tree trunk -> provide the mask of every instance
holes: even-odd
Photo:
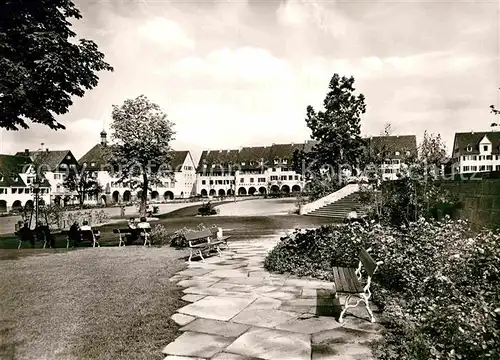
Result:
[[[145,217],[146,215],[147,196],[148,186],[148,179],[146,174],[144,172],[143,176],[142,189],[141,193],[140,206],[139,211],[140,217]]]

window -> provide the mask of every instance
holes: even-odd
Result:
[[[222,185],[223,183],[223,181],[221,180],[217,180],[217,184]]]
[[[4,194],[4,189],[0,188],[0,194]]]
[[[244,178],[240,178],[240,183],[244,183]]]
[[[479,166],[479,171],[485,171],[485,167],[486,166],[483,165]]]
[[[289,175],[288,178],[288,180],[293,180],[293,175]]]
[[[171,183],[171,188],[174,188],[175,186],[175,182],[171,182],[170,185]]]
[[[84,162],[83,165],[85,168],[87,166],[87,162]]]
[[[390,165],[392,163],[391,160],[386,160],[383,162],[387,165]]]
[[[394,159],[393,161],[392,159],[392,164],[395,164],[397,165],[401,162],[397,159]]]
[[[55,173],[54,176],[55,181],[56,180],[60,180],[61,178],[61,174]]]
[[[496,155],[495,158],[495,160],[499,160],[499,155]]]
[[[22,194],[24,191],[24,189],[20,188],[18,191],[19,194]]]
[[[276,172],[276,168],[272,168],[272,171],[275,172]]]
[[[262,183],[266,182],[266,178],[258,178],[258,182],[261,183]]]
[[[389,174],[391,174],[393,170],[391,169],[386,169],[385,168],[384,173]]]
[[[500,171],[500,165],[496,165],[495,170],[496,171]]]
[[[278,176],[271,176],[270,179],[271,177],[271,181],[275,181],[278,180]]]
[[[17,193],[17,189],[16,188],[12,188],[11,191],[12,194],[16,194]]]
[[[465,149],[469,152],[473,151],[472,150],[472,148],[470,144],[466,146],[468,147]]]
[[[67,155],[66,158],[67,160],[71,160],[71,156],[69,155]]]
[[[205,164],[204,163],[203,168],[207,168],[207,164]]]
[[[462,160],[465,161],[466,160],[466,156],[462,156]]]
[[[94,163],[93,161],[91,164],[92,167],[95,167],[96,165],[95,161]]]
[[[477,156],[475,155],[473,155],[472,158],[472,160],[476,161],[477,160]]]
[[[477,166],[471,166],[471,171],[477,171]]]
[[[409,156],[411,155],[410,151],[406,151],[406,155]]]
[[[202,185],[206,185],[206,180],[203,180],[201,181]]]
[[[278,159],[274,159],[274,164],[278,164],[279,160],[278,162]]]
[[[486,155],[486,160],[492,160],[492,155]]]
[[[483,161],[483,157],[481,154],[479,157],[480,162],[482,159]]]
[[[211,185],[213,185],[213,180],[210,180],[209,183]]]
[[[397,150],[395,153],[396,156],[399,156],[400,154],[399,150],[398,152]]]
[[[287,176],[285,175],[283,176],[282,174],[281,179],[282,180],[287,180]]]
[[[289,170],[289,169],[285,167],[286,168],[282,168],[282,171],[285,172]]]
[[[254,178],[250,178],[250,183],[253,183],[254,182]]]
[[[298,177],[300,176],[296,175],[294,176],[295,180],[298,180],[300,178]]]
[[[241,162],[241,165],[244,166],[245,166],[246,163],[245,162]]]
[[[483,151],[488,151],[488,145],[484,145],[483,147]]]
[[[215,168],[215,164],[211,164],[213,165],[210,167]]]
[[[283,161],[283,164],[287,164],[287,159],[283,159],[282,163]]]
[[[487,171],[492,171],[493,170],[493,166],[491,165],[487,165],[486,168]]]
[[[463,172],[467,172],[471,169],[470,168],[469,166],[463,166]]]

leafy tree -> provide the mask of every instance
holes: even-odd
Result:
[[[85,171],[84,167],[78,171],[69,171],[64,180],[63,185],[65,188],[72,192],[77,192],[79,200],[79,204],[83,206],[85,195],[93,196],[102,193],[103,189],[101,185],[97,180],[92,177],[90,171]]]
[[[490,105],[490,109],[492,114],[496,115],[500,115],[500,110],[495,107],[495,105]],[[500,123],[494,122],[492,122],[491,125],[491,127],[496,127],[500,126]]]
[[[427,175],[432,175],[436,176],[438,173],[437,169],[439,169],[442,161],[446,156],[446,147],[442,139],[440,134],[429,134],[426,129],[424,133],[424,137],[419,147],[419,161],[427,170]]]
[[[341,178],[340,173],[343,165],[354,166],[359,165],[359,160],[364,150],[364,143],[361,137],[360,126],[361,116],[366,110],[364,94],[355,95],[354,78],[341,77],[335,73],[329,83],[329,90],[323,102],[324,111],[315,111],[312,106],[308,106],[306,122],[311,131],[311,138],[317,141],[310,152],[295,152],[294,157],[294,168],[307,179],[315,179],[322,183],[328,180],[335,181],[340,185]]]
[[[157,104],[153,103],[143,95],[133,99],[126,100],[122,106],[113,105],[112,117],[113,121],[111,125],[113,132],[112,136],[116,143],[112,148],[114,168],[120,181],[129,181],[131,188],[141,188],[140,214],[144,216],[147,200],[148,190],[151,190],[150,185],[158,185],[162,183],[162,178],[173,176],[173,171],[170,165],[172,154],[170,144],[175,134],[173,129],[174,123],[168,120],[166,115]]]
[[[70,40],[77,35],[71,29],[71,18],[82,19],[80,12],[71,0],[5,0],[0,3],[0,66],[0,127],[10,130],[29,129],[26,119],[45,125],[55,130],[66,128],[57,122],[54,116],[67,113],[73,102],[72,96],[82,97],[86,91],[98,85],[97,71],[113,71],[112,67],[104,61],[104,56],[93,41],[80,39],[78,45]]]

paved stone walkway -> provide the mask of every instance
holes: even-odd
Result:
[[[266,272],[263,268],[263,260],[268,251],[276,244],[276,240],[260,240],[230,243],[230,250],[224,250],[222,257],[214,256],[207,258],[205,263],[193,261],[189,268],[173,276],[170,280],[185,288],[183,300],[190,302],[171,317],[181,327],[182,335],[163,349],[165,360],[198,359],[231,360],[254,360],[258,359],[283,360],[305,359],[320,360],[365,360],[373,358],[368,343],[380,337],[381,325],[371,322],[363,306],[348,311],[344,324],[340,324],[332,317],[315,315],[319,307],[330,306],[331,301],[322,303],[320,294],[330,294],[334,284],[327,282],[291,278]],[[375,306],[371,305],[376,317],[378,312]]]

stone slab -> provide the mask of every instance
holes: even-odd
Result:
[[[233,339],[228,338],[221,336],[190,332],[185,332],[173,342],[166,346],[162,351],[164,354],[196,357],[209,358],[221,351],[231,343]]]
[[[281,306],[282,302],[280,300],[271,298],[263,297],[259,297],[246,309],[277,309]]]
[[[309,279],[288,279],[284,282],[286,286],[295,286],[303,288],[322,289],[328,289],[333,290],[334,288],[334,284],[333,282],[329,282]]]
[[[253,298],[222,297],[222,296],[208,296],[194,303],[188,305],[178,310],[178,312],[198,317],[226,321],[232,318],[253,302]]]
[[[311,360],[311,349],[309,335],[292,333],[284,331],[269,329],[260,329],[256,328],[248,331],[242,335],[229,346],[226,350],[228,352],[261,359],[270,360],[284,359],[291,360]]]
[[[195,320],[195,317],[188,315],[176,313],[171,316],[171,319],[178,324],[178,325],[183,326]]]
[[[212,270],[200,268],[188,268],[177,273],[176,275],[183,276],[201,276],[206,274],[212,271]]]
[[[311,340],[313,344],[344,344],[348,343],[352,344],[357,343],[363,343],[368,342],[379,339],[381,335],[378,333],[373,332],[354,329],[343,326],[344,327],[340,327],[328,330],[317,332],[311,336]]]
[[[192,279],[179,281],[176,285],[187,288],[191,287],[195,287],[202,288],[209,287],[215,284],[220,280],[218,279],[204,279],[195,277]]]
[[[277,291],[274,291],[266,293],[266,297],[276,298],[277,299],[285,301],[291,300],[296,298],[296,295],[290,292]]]
[[[272,309],[261,309],[249,308],[242,311],[237,315],[231,319],[232,322],[239,323],[261,327],[271,328],[291,320],[297,318],[298,314],[290,312],[288,312]]]
[[[188,302],[195,302],[202,299],[202,298],[206,297],[206,295],[190,294],[185,294],[181,299]]]
[[[248,277],[248,273],[239,269],[227,269],[222,270],[215,270],[210,273],[210,277],[211,276],[226,278],[230,278],[237,277],[235,278],[244,277],[244,278]]]
[[[297,319],[291,320],[285,323],[279,324],[276,329],[284,330],[298,333],[311,334],[326,330],[337,328],[343,326],[333,318],[325,317],[312,317],[307,319]]]
[[[350,344],[332,344],[312,345],[312,360],[374,360],[371,349],[366,345],[354,344],[348,343]]]
[[[216,356],[211,359],[214,360],[260,360],[257,358],[249,357],[241,355],[234,354],[225,352],[223,352],[216,355]]]
[[[221,321],[208,319],[198,318],[179,330],[184,331],[190,331],[202,333],[205,333],[227,337],[233,337],[235,338],[239,336],[249,329],[248,325],[232,323],[232,322]]]
[[[166,357],[165,356],[164,360],[205,360],[207,359],[199,358],[190,357],[178,356],[170,356],[170,355]]]
[[[187,294],[209,295],[218,295],[224,292],[224,289],[216,288],[205,288],[193,287],[189,287],[191,288],[184,289],[183,292]]]

